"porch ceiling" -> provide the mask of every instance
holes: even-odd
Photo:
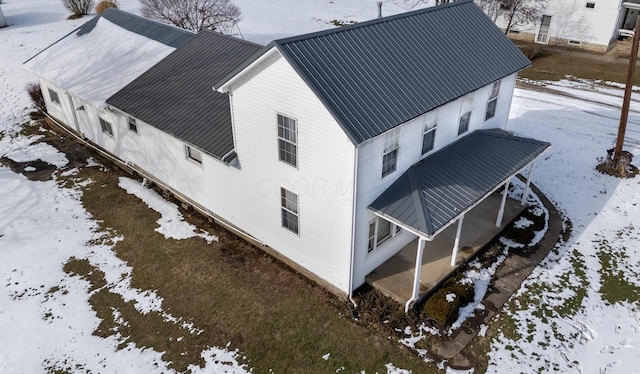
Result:
[[[370,205],[369,209],[382,217],[402,226],[409,227],[421,233],[426,237],[433,237],[461,215],[480,202],[510,178],[525,168],[550,147],[550,143],[516,136],[506,131],[497,129],[475,131],[412,166]]]

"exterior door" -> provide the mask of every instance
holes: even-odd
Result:
[[[538,34],[536,38],[536,42],[539,43],[548,44],[549,40],[549,30],[552,16],[544,15],[541,22]]]

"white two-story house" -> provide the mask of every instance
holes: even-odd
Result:
[[[264,47],[204,30],[106,100],[112,130],[109,142],[101,141],[103,134],[88,137],[119,160],[225,226],[256,243],[306,275],[341,295],[349,296],[364,283],[367,275],[417,238],[419,256],[430,248],[428,242],[452,224],[461,224],[463,215],[533,162],[550,144],[520,137],[505,132],[516,75],[530,63],[472,1],[468,0],[276,41]],[[418,270],[414,284],[410,303],[420,295]],[[94,129],[100,132],[100,119],[93,118]]]

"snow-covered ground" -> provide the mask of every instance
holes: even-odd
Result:
[[[510,327],[500,332],[491,346],[489,371],[498,373],[552,371],[586,373],[640,373],[636,363],[640,358],[640,206],[640,179],[620,180],[599,174],[593,168],[613,144],[617,128],[622,90],[614,85],[567,81],[549,85],[555,92],[516,89],[509,128],[518,134],[552,142],[553,147],[535,167],[533,181],[572,223],[572,236],[538,267],[503,311]],[[136,303],[139,310],[156,310],[169,320],[176,318],[161,310],[161,300],[150,291],[133,289],[128,282],[129,267],[114,255],[109,244],[87,245],[98,236],[97,225],[79,203],[78,191],[59,187],[54,181],[33,182],[0,166],[0,372],[44,372],[51,368],[76,372],[169,372],[160,352],[130,346],[117,351],[118,336],[106,339],[91,335],[99,323],[87,300],[91,295],[86,281],[66,274],[61,267],[72,257],[87,260],[104,271],[111,290]],[[36,140],[14,135],[28,118],[26,108],[31,105],[23,87],[36,79],[20,67],[25,60],[87,20],[69,20],[59,0],[7,0],[1,5],[9,27],[0,30],[0,155],[21,161],[38,157],[62,168],[68,160],[48,146],[30,144]],[[245,15],[238,28],[247,39],[265,44],[272,39],[331,27],[330,21],[360,21],[377,16],[375,1],[355,0],[279,1],[236,0]],[[182,225],[177,211],[140,186],[123,179],[120,185],[162,214],[158,230],[166,235],[200,235],[192,228]],[[219,346],[201,352],[207,363],[204,372],[244,372],[250,369],[237,364],[238,353]],[[626,149],[640,158],[640,115],[637,111],[630,114]],[[383,14],[387,15],[406,10],[401,0],[384,2]],[[121,8],[138,14],[137,0],[120,0]],[[389,372],[405,372],[389,363]],[[633,101],[631,109],[639,110],[638,101]],[[628,302],[619,292],[632,297]]]

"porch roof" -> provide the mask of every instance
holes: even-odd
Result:
[[[368,208],[378,215],[401,226],[407,226],[429,237],[433,237],[464,213],[480,202],[510,178],[529,165],[549,147],[550,143],[529,138],[519,137],[501,129],[488,129],[475,131],[412,166],[373,202]]]

